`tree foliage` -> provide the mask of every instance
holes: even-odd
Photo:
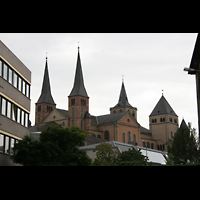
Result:
[[[121,166],[145,166],[147,162],[148,158],[146,156],[142,155],[141,150],[137,150],[134,148],[132,148],[127,151],[125,151],[120,154],[119,153],[118,160],[118,164]]]
[[[118,152],[112,149],[112,145],[108,143],[101,143],[100,145],[96,146],[94,150],[92,151],[96,152],[96,158],[93,163],[94,166],[145,166],[146,164],[146,156],[143,156],[140,150],[136,150],[135,148],[132,148],[127,151],[121,152],[123,153],[118,153]]]
[[[86,133],[82,130],[77,127],[63,128],[59,125],[53,124],[40,134],[39,140],[34,140],[36,139],[26,136],[24,138],[14,145],[14,149],[15,153],[11,158],[15,163],[19,163],[25,166],[66,166],[86,166],[91,164],[91,159],[87,156],[86,152],[78,149],[78,146],[83,146],[86,137]]]
[[[96,157],[93,163],[94,166],[116,166],[117,164],[116,165],[117,160],[118,152],[117,152],[112,149],[112,145],[108,143],[102,143],[99,145],[97,145],[93,151],[94,152],[96,152]]]
[[[200,161],[199,156],[198,142],[195,137],[196,133],[196,130],[191,128],[191,126],[189,123],[188,127],[183,127],[179,128],[174,137],[173,140],[172,147],[168,146],[168,156],[167,165],[185,164],[190,163],[196,163]]]

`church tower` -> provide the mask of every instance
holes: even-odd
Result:
[[[69,96],[68,97],[68,127],[73,126],[73,125],[85,130],[90,130],[91,126],[91,116],[89,113],[89,96],[88,96],[84,85],[84,81],[83,76],[81,62],[79,48],[78,46],[78,54],[76,68],[74,83],[72,90]]]
[[[40,125],[43,121],[46,116],[56,107],[56,105],[51,94],[51,90],[49,76],[48,70],[47,57],[46,58],[45,70],[44,72],[43,83],[42,87],[41,94],[37,102],[36,104],[35,102],[35,125]]]
[[[178,129],[178,117],[168,102],[162,94],[162,96],[151,113],[149,117],[149,127],[150,131],[152,134],[153,139],[157,140],[157,149],[160,150],[167,150],[167,145],[170,145],[172,141],[172,139],[174,135]]]
[[[121,91],[120,94],[118,102],[114,107],[110,108],[110,114],[115,113],[130,111],[130,112],[137,121],[137,108],[131,106],[129,102],[128,103],[128,99],[125,88],[124,81],[122,81]]]

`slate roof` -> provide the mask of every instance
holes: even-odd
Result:
[[[99,138],[92,136],[87,136],[85,140],[86,145],[89,145],[103,142],[108,142],[108,140]]]
[[[74,84],[73,88],[69,96],[74,96],[78,95],[86,97],[88,97],[84,84],[82,69],[80,57],[79,51],[78,50],[78,55],[76,69],[75,75]]]
[[[68,118],[68,110],[60,109],[56,108],[57,112],[58,111],[67,118]]]
[[[114,123],[119,121],[122,117],[126,115],[129,111],[125,112],[123,112],[110,114],[98,116],[92,116],[92,118],[91,123],[96,125],[100,125]]]
[[[180,128],[185,127],[187,127],[188,129],[188,127],[184,119],[183,119],[180,125]]]
[[[128,99],[125,88],[124,83],[123,81],[122,83],[119,99],[117,105],[113,106],[116,107],[128,106],[132,107],[128,101]]]
[[[163,95],[162,96],[155,107],[150,115],[151,116],[159,115],[164,114],[170,114],[176,116],[177,116],[173,109],[172,108]]]
[[[37,102],[38,103],[44,103],[42,102],[46,103],[55,104],[55,103],[51,94],[51,90],[49,77],[48,68],[47,59],[46,57],[46,62],[44,74],[43,83],[42,87],[41,94]]]
[[[152,134],[149,130],[141,126],[140,128],[140,132],[141,134],[150,135],[151,137]]]

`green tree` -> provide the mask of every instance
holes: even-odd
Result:
[[[93,163],[94,166],[116,166],[117,160],[118,152],[117,152],[113,150],[112,149],[112,145],[108,143],[102,143],[98,145],[97,145],[93,151],[94,152],[96,152],[96,157]]]
[[[83,146],[86,138],[86,133],[82,130],[77,127],[63,128],[62,129],[61,125],[51,124],[46,130],[41,133],[38,141],[26,135],[24,138],[14,145],[14,149],[15,153],[11,158],[15,163],[19,163],[25,166],[66,166],[84,166],[91,165],[91,159],[87,156],[86,152],[78,149],[78,146]]]
[[[145,166],[148,159],[146,156],[143,156],[140,149],[138,150],[134,149],[136,148],[131,148],[127,151],[125,151],[118,155],[118,165],[123,166]]]
[[[195,137],[196,133],[196,130],[191,128],[191,126],[189,123],[188,127],[183,127],[179,128],[175,135],[173,139],[172,146],[168,146],[168,158],[167,165],[181,164],[192,163],[196,163],[200,161],[199,158],[198,142]]]
[[[94,166],[118,166],[116,165],[123,166],[145,166],[148,158],[146,160],[146,156],[143,156],[140,150],[136,150],[135,148],[132,148],[127,151],[120,153],[117,152],[112,149],[112,145],[108,143],[101,143],[100,145],[96,146],[93,152],[96,152],[96,157],[93,163]]]

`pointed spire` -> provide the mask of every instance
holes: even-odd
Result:
[[[78,45],[78,53],[77,62],[75,75],[74,84],[73,88],[69,96],[74,96],[78,95],[86,97],[88,97],[84,84],[82,69],[80,56],[79,47]]]
[[[122,81],[122,84],[119,98],[118,103],[115,107],[126,106],[130,106],[133,107],[129,104],[128,100],[125,88],[124,83],[124,81]]]
[[[159,101],[158,102],[150,115],[151,116],[159,115],[164,114],[169,114],[177,116],[176,114],[168,102],[163,95],[162,95]]]
[[[37,102],[37,103],[41,103],[45,102],[46,103],[55,104],[55,103],[51,94],[51,90],[49,76],[48,70],[47,55],[46,57],[46,61],[44,75],[43,79],[43,83],[42,87],[41,94]]]
[[[188,129],[188,127],[183,117],[180,127],[180,128],[185,127],[187,127]]]

